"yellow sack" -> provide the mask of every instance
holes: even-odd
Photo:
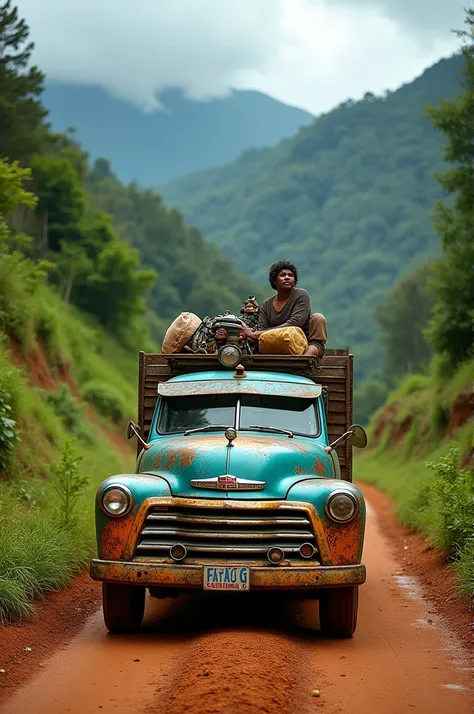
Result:
[[[173,322],[169,327],[165,335],[162,345],[162,354],[169,354],[178,353],[182,351],[184,347],[190,340],[193,335],[202,322],[198,316],[192,313],[186,312],[182,312]]]
[[[308,341],[305,334],[301,328],[293,326],[277,328],[264,332],[259,339],[259,348],[261,354],[270,354],[302,355],[308,347]]]

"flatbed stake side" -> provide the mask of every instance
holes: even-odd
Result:
[[[143,616],[146,590],[156,597],[172,597],[195,588],[221,593],[277,590],[319,599],[320,629],[329,636],[350,637],[356,632],[359,586],[365,582],[366,574],[362,559],[366,509],[362,493],[352,482],[352,446],[364,447],[368,440],[362,427],[352,424],[352,357],[347,350],[327,350],[324,358],[255,355],[244,357],[236,369],[226,370],[215,355],[164,355],[140,353],[138,423],[130,422],[128,437],[137,436],[137,473],[112,475],[101,484],[96,495],[97,557],[91,561],[91,577],[102,582],[104,622],[110,632],[131,632],[140,628]]]

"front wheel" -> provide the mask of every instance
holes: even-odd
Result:
[[[319,613],[320,625],[322,633],[332,637],[347,638],[352,637],[356,629],[358,610],[358,586],[330,588],[321,592],[319,603]]]
[[[145,601],[145,587],[141,586],[102,582],[102,591],[103,615],[106,626],[110,633],[127,633],[134,632],[140,629],[144,613]]]

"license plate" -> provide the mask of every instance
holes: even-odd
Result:
[[[249,568],[238,566],[204,566],[204,570],[203,589],[210,590],[234,590],[245,591],[250,589],[249,582]]]

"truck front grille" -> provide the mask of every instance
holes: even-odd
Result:
[[[193,563],[213,560],[235,562],[250,561],[267,562],[266,554],[271,547],[280,547],[288,559],[315,564],[318,560],[317,543],[308,514],[304,509],[291,508],[259,509],[234,507],[230,508],[169,507],[166,511],[153,509],[149,511],[137,543],[135,557],[159,559],[173,562],[169,554],[170,548],[177,543],[185,546],[188,554],[184,562]],[[310,559],[301,557],[299,550],[304,543],[311,543],[316,550]]]

